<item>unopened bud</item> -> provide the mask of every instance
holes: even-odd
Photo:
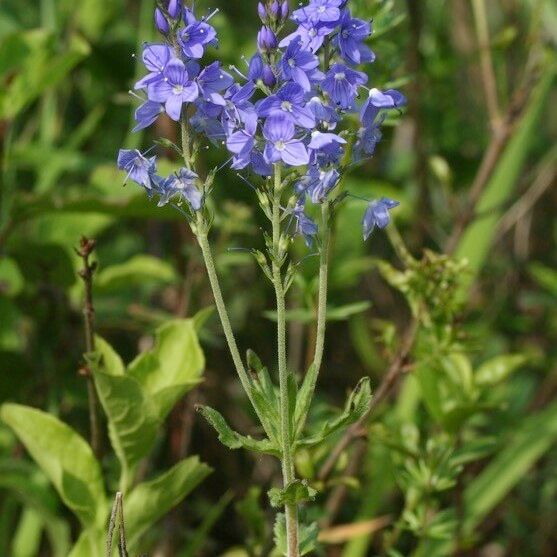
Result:
[[[267,19],[267,11],[264,5],[260,2],[259,1],[257,9],[258,13],[258,14],[263,23],[266,23]]]
[[[281,14],[280,14],[282,19],[285,20],[288,18],[289,12],[289,7],[288,0],[284,0],[281,7]]]
[[[275,20],[281,16],[281,7],[278,1],[279,0],[274,0],[271,5],[270,8],[270,13],[271,17]]]
[[[278,41],[276,36],[274,32],[267,26],[263,26],[259,32],[257,38],[257,42],[259,49],[263,52],[275,49],[278,45]]]
[[[155,12],[155,24],[160,33],[165,35],[169,32],[170,28],[168,22],[160,9],[156,7]]]
[[[272,69],[270,65],[265,65],[263,69],[262,76],[262,81],[266,86],[271,88],[275,86],[276,84],[276,78]]]
[[[179,17],[181,12],[181,0],[169,0],[168,8],[168,12],[171,17],[175,19]]]

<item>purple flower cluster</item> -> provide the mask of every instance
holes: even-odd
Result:
[[[281,164],[285,170],[283,175],[294,187],[298,200],[291,212],[297,229],[309,245],[318,228],[303,211],[307,201],[315,204],[324,202],[338,184],[347,165],[344,160],[347,143],[352,145],[353,160],[359,161],[372,156],[381,135],[380,128],[386,110],[397,109],[405,104],[405,97],[396,90],[367,89],[368,75],[357,69],[360,64],[373,62],[376,57],[366,43],[372,32],[371,23],[352,16],[347,0],[314,0],[290,13],[287,1],[270,0],[259,4],[257,11],[263,24],[257,36],[257,51],[248,62],[245,74],[236,69],[236,82],[217,62],[202,68],[199,62],[208,46],[217,44],[216,32],[209,22],[210,16],[199,19],[178,0],[170,0],[155,11],[155,24],[166,40],[158,44],[145,44],[142,58],[148,73],[134,87],[145,92],[146,100],[136,111],[137,130],[147,127],[163,112],[215,143],[225,145],[230,153],[232,169],[249,170],[262,177],[271,176],[275,164]],[[187,201],[194,212],[202,207],[203,197],[196,188],[197,174],[185,169],[167,179],[156,176],[154,160],[134,151],[122,151],[118,165],[151,194],[158,193],[163,204],[176,195]],[[378,204],[387,211],[397,205],[394,201],[383,200],[370,203],[364,222],[364,237],[386,220],[381,216],[374,220],[368,215],[378,215]],[[359,115],[360,129],[356,132],[340,127],[350,113]],[[282,39],[278,35],[290,18],[296,28]],[[362,104],[357,103],[361,96],[366,99]]]

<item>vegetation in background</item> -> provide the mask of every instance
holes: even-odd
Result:
[[[557,500],[556,312],[555,135],[556,9],[550,0],[354,1],[353,12],[374,22],[370,45],[378,56],[370,71],[375,85],[402,89],[410,102],[404,118],[386,122],[385,140],[372,161],[352,173],[345,187],[362,198],[387,196],[401,201],[393,230],[363,246],[359,221],[366,202],[351,197],[339,208],[333,230],[327,340],[318,396],[307,426],[312,429],[331,416],[360,377],[370,375],[373,399],[362,419],[324,445],[297,453],[297,475],[320,493],[303,520],[321,524],[317,556],[553,555],[555,543]],[[113,495],[121,490],[129,555],[269,555],[274,551],[272,521],[264,492],[279,484],[280,472],[272,458],[227,451],[194,411],[195,403],[217,407],[237,430],[258,436],[251,411],[237,387],[194,238],[174,211],[146,204],[139,189],[125,186],[113,163],[119,146],[144,147],[154,136],[179,140],[163,118],[153,133],[128,134],[136,105],[126,92],[142,72],[132,56],[152,34],[152,0],[3,1],[0,10],[0,140],[3,146],[0,203],[0,554],[15,557],[81,555],[89,543],[103,554]],[[232,172],[223,173],[214,192],[216,262],[240,347],[259,346],[262,361],[272,361],[274,328],[272,300],[249,253],[236,248],[251,247],[264,221],[252,210],[250,189]],[[288,369],[300,374],[310,366],[315,330],[318,260],[307,258],[289,292],[286,315],[291,348]],[[243,68],[240,52],[249,53],[258,25],[254,3],[222,1],[197,6],[221,9],[211,22],[220,32],[219,58]],[[89,346],[82,315],[87,284],[78,276],[83,267],[81,236],[96,238],[92,284],[96,340]],[[96,457],[85,440],[90,440],[90,388],[94,381],[101,441]],[[226,154],[210,149],[199,154],[206,168],[213,168]],[[161,147],[164,154],[170,171],[174,152]]]

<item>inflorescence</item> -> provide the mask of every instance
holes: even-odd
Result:
[[[372,32],[372,23],[352,17],[347,0],[314,0],[290,13],[288,1],[260,3],[257,10],[263,25],[257,36],[257,51],[246,64],[245,72],[233,67],[227,73],[218,61],[203,66],[202,60],[207,48],[218,46],[217,32],[210,22],[216,11],[198,19],[191,9],[182,5],[182,0],[159,1],[155,13],[155,25],[164,38],[160,43],[143,45],[142,59],[148,73],[135,84],[136,96],[143,95],[144,102],[136,111],[136,131],[151,126],[162,112],[182,126],[182,142],[186,141],[185,167],[167,177],[157,175],[156,156],[147,156],[136,150],[120,150],[117,165],[152,196],[157,194],[159,206],[172,202],[185,205],[190,217],[202,209],[212,184],[212,177],[203,181],[193,169],[198,146],[205,137],[218,146],[225,145],[230,154],[229,165],[236,170],[250,171],[265,180],[272,176],[275,163],[282,163],[284,183],[291,185],[294,202],[286,208],[296,223],[292,233],[301,234],[310,246],[319,228],[304,211],[307,202],[318,204],[329,199],[349,165],[371,157],[381,137],[380,127],[387,111],[401,108],[407,102],[401,92],[367,87],[368,76],[356,67],[375,61],[375,55],[366,43]],[[389,210],[399,204],[395,201],[384,198],[369,202],[363,221],[363,235],[366,240],[375,227],[384,228],[390,220]],[[286,26],[296,26],[293,31],[280,39]],[[353,128],[357,116],[360,127]]]

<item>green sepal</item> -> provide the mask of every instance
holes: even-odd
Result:
[[[287,504],[298,504],[307,501],[313,501],[318,492],[313,488],[304,480],[294,480],[288,484],[285,488],[271,488],[268,492],[269,499],[272,507],[277,508],[283,507]]]
[[[298,393],[296,401],[294,418],[295,428],[295,433],[296,437],[301,434],[311,403],[313,392],[312,386],[315,385],[317,377],[319,371],[315,364],[311,364],[306,373]]]
[[[226,446],[231,449],[238,449],[242,448],[252,451],[272,455],[278,457],[280,456],[280,450],[278,446],[269,439],[256,440],[250,436],[243,435],[233,430],[227,423],[223,416],[217,411],[207,406],[200,406],[195,407],[217,432],[219,440]]]
[[[365,414],[369,407],[372,397],[371,392],[370,379],[367,377],[361,379],[356,387],[348,398],[344,410],[340,415],[333,419],[325,422],[317,433],[309,437],[303,438],[296,442],[296,447],[311,447],[319,444],[330,435],[343,428],[357,421]]]

